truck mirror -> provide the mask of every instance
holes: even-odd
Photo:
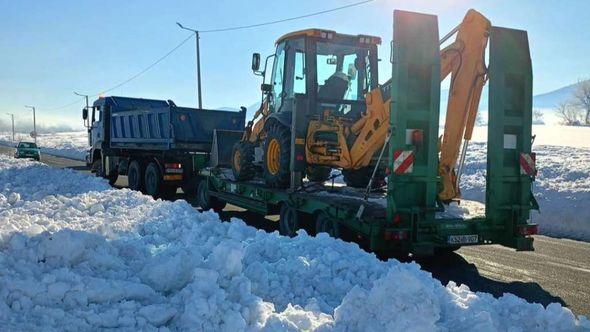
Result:
[[[87,120],[88,116],[88,110],[87,108],[83,108],[82,112],[82,116],[83,120]]]
[[[254,72],[257,72],[260,68],[260,54],[258,53],[253,53],[252,58],[252,60],[251,67]]]

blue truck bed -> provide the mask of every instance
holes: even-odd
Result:
[[[236,112],[178,107],[171,101],[156,100],[113,96],[104,98],[103,105],[109,109],[106,116],[110,116],[110,148],[157,150],[166,150],[177,149],[204,152],[210,152],[213,136],[213,130],[243,130],[245,123],[245,111]]]

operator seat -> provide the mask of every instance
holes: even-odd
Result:
[[[325,84],[319,87],[318,96],[320,99],[335,100],[342,100],[347,92],[349,83],[348,76],[342,72],[338,71],[331,75],[325,82]]]

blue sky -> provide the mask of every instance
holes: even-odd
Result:
[[[188,32],[179,29],[174,22],[201,29],[206,29],[255,23],[305,14],[348,4],[356,1],[318,0],[182,1],[26,1],[0,0],[0,119],[6,123],[6,112],[16,113],[21,122],[30,117],[30,112],[22,107],[26,104],[37,105],[39,124],[67,124],[81,126],[80,113],[83,102],[57,110],[51,109],[77,99],[73,91],[92,94],[100,92],[134,75],[187,37]],[[480,1],[446,0],[434,1],[418,0],[410,1],[378,0],[366,5],[318,16],[265,27],[222,33],[203,34],[201,38],[201,54],[204,106],[208,108],[248,106],[260,98],[260,78],[252,74],[250,68],[251,53],[259,52],[264,56],[273,52],[274,42],[282,33],[310,27],[326,28],[346,33],[378,35],[382,37],[380,77],[382,81],[391,75],[388,58],[392,27],[392,13],[395,8],[438,14],[441,36],[460,22],[467,9],[474,8],[486,15],[494,25],[528,30],[533,62],[535,94],[550,91],[590,76],[590,1]],[[179,105],[196,106],[194,41],[190,41],[153,69],[109,94],[173,100]]]

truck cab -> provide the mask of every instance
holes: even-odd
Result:
[[[108,137],[104,120],[108,113],[109,107],[105,102],[105,98],[101,97],[94,102],[92,106],[85,107],[82,111],[82,115],[86,129],[87,127],[88,135],[88,142],[90,149],[86,161],[89,166],[92,165],[95,169],[97,161],[99,161],[101,157],[101,151],[103,147],[103,144]]]

